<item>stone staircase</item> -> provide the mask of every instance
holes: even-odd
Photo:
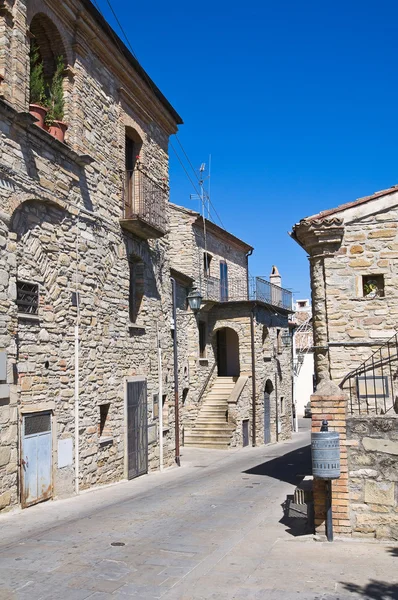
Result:
[[[196,420],[194,426],[190,429],[185,430],[184,435],[184,446],[219,449],[228,449],[234,427],[227,422],[228,404],[228,399],[236,383],[235,377],[217,377],[204,399]]]

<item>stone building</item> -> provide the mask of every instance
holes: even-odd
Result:
[[[397,419],[397,370],[398,360],[396,327],[398,307],[398,187],[393,187],[304,219],[294,226],[292,237],[309,253],[313,307],[313,325],[316,373],[318,385],[312,400],[313,428],[318,431],[322,418],[329,420],[331,428],[341,432],[341,478],[333,482],[334,526],[338,533],[398,540],[398,472],[395,459],[398,452]],[[322,531],[324,519],[324,484],[317,480],[315,487],[316,526]]]
[[[292,353],[288,316],[291,311],[291,292],[281,288],[281,279],[276,267],[272,267],[271,283],[262,278],[250,278],[248,271],[248,258],[253,251],[252,247],[194,211],[170,204],[170,257],[172,272],[177,284],[178,294],[177,332],[180,372],[181,400],[180,411],[184,445],[219,448],[260,444],[290,438],[292,429]],[[200,310],[195,314],[187,308],[187,296],[195,287],[201,296]]]
[[[314,364],[313,345],[312,322],[312,307],[309,299],[301,299],[294,302],[294,313],[292,319],[293,325],[294,342],[293,346],[294,350],[293,354],[294,370],[294,403],[298,416],[303,417],[305,413],[305,407],[310,402],[310,398],[314,390]]]
[[[0,0],[0,445],[0,509],[21,503],[25,507],[47,498],[68,494],[88,487],[134,476],[159,467],[157,415],[149,401],[158,390],[158,346],[163,348],[164,406],[168,427],[160,433],[164,446],[164,465],[170,465],[175,458],[172,350],[170,323],[172,299],[169,258],[166,245],[168,189],[168,140],[182,120],[89,0]],[[57,115],[50,96],[53,121],[41,122],[38,104],[55,84],[57,72],[64,108]],[[32,72],[42,83],[43,96],[32,97]],[[62,120],[68,125],[64,142],[60,133]]]

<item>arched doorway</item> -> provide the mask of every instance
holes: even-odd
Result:
[[[238,377],[240,374],[239,347],[239,338],[237,333],[232,328],[222,328],[216,332],[217,352],[217,356],[218,376],[223,377],[223,376]]]
[[[264,444],[267,444],[271,442],[271,394],[274,390],[274,386],[269,378],[266,382],[264,390]]]

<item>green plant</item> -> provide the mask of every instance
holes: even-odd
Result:
[[[52,125],[55,120],[62,121],[64,114],[64,105],[63,82],[63,74],[65,67],[63,56],[61,55],[57,57],[56,64],[56,69],[50,86],[49,95],[49,110],[46,117],[46,121],[47,125]]]
[[[48,101],[46,94],[46,87],[44,79],[43,64],[37,44],[34,41],[31,46],[30,57],[30,103],[45,106],[47,105]]]
[[[365,296],[367,296],[371,294],[374,295],[378,295],[378,287],[376,283],[372,282],[369,282],[364,284],[364,292]]]

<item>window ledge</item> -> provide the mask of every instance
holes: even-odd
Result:
[[[363,297],[351,298],[352,301],[364,302],[377,301],[384,301],[386,300],[386,296],[378,296],[373,298]]]
[[[199,358],[199,365],[206,366],[208,366],[209,362],[208,358]]]
[[[20,320],[27,320],[31,321],[38,322],[40,321],[40,317],[41,316],[27,313],[19,313],[19,311],[17,314],[17,318]]]
[[[36,125],[36,119],[28,112],[18,112],[13,106],[0,97],[0,114],[10,118],[24,129],[57,151],[61,153],[80,166],[85,166],[91,164],[95,159],[87,154],[79,154],[66,144],[58,140],[48,132]]]
[[[109,445],[113,445],[113,442],[114,440],[112,436],[104,436],[99,438],[99,444],[100,446]]]

